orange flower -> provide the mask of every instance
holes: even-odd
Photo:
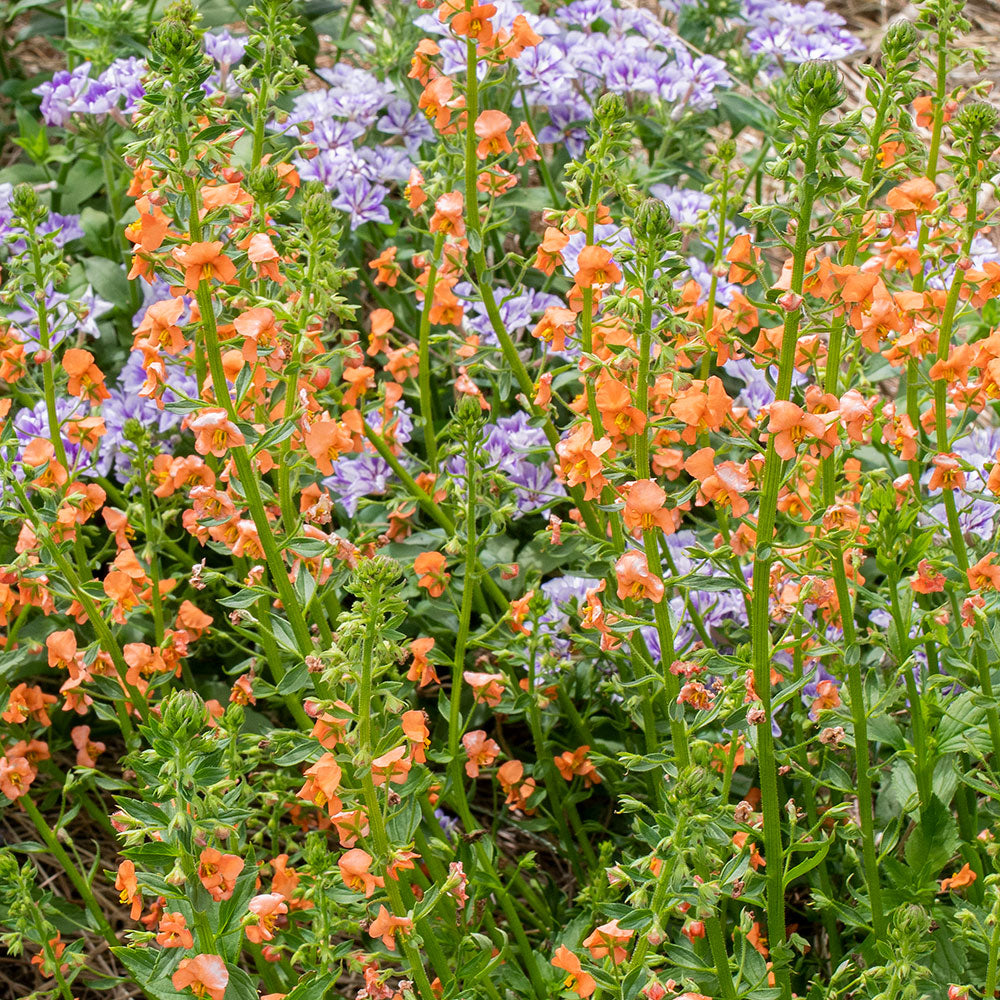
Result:
[[[384,905],[380,905],[378,914],[369,927],[369,934],[373,937],[381,937],[384,945],[391,951],[395,951],[395,936],[397,931],[404,936],[410,933],[412,929],[412,920],[407,917],[396,917],[387,910]]]
[[[450,27],[456,35],[469,37],[474,39],[482,46],[488,46],[493,38],[493,26],[489,19],[496,14],[497,8],[491,3],[474,5],[467,11],[463,10],[452,18]],[[441,11],[442,16],[446,11],[449,4],[443,4]]]
[[[36,776],[36,771],[26,757],[20,756],[5,756],[0,759],[0,791],[9,799],[13,801],[25,794]]]
[[[484,703],[492,707],[499,705],[502,698],[505,682],[504,674],[497,674],[481,672],[465,671],[462,678],[473,690],[474,698],[477,703]]]
[[[921,560],[916,574],[911,577],[911,587],[915,592],[925,594],[943,592],[945,588],[946,579],[943,574],[935,574],[931,565],[927,560]]]
[[[236,269],[231,260],[221,252],[223,245],[221,241],[195,243],[175,248],[172,252],[172,258],[184,268],[184,286],[193,293],[197,291],[200,280],[210,281],[214,278],[223,284],[233,284],[236,278]]]
[[[76,348],[70,348],[63,354],[62,365],[69,376],[67,391],[70,395],[87,399],[94,404],[98,404],[103,400],[109,398],[110,394],[104,383],[104,376],[100,369],[94,362],[94,356],[87,350]]]
[[[583,777],[585,789],[602,782],[594,765],[588,758],[590,746],[584,745],[571,752],[567,751],[554,758],[554,762],[562,777],[567,781],[571,781],[574,776]]]
[[[137,921],[143,909],[143,903],[137,880],[135,866],[131,860],[125,860],[119,866],[115,882],[115,889],[120,892],[120,903],[131,903],[130,918]]]
[[[409,644],[409,650],[413,658],[406,679],[417,682],[418,688],[422,688],[432,683],[441,683],[433,667],[426,655],[434,648],[435,639],[431,637],[422,637],[414,640]]]
[[[418,582],[418,586],[427,590],[430,597],[438,597],[442,595],[451,575],[444,571],[447,561],[445,554],[435,552],[423,552],[415,558],[413,568],[420,578]]]
[[[799,444],[808,437],[819,438],[823,436],[826,430],[826,425],[819,415],[808,413],[797,405],[788,401],[779,400],[770,405],[768,431],[773,437],[775,450],[780,457],[787,461],[795,458]]]
[[[354,848],[345,852],[338,861],[338,865],[342,879],[347,887],[354,891],[363,892],[366,898],[370,898],[376,889],[383,887],[383,879],[372,874],[369,869],[373,859],[367,852],[358,848]]]
[[[451,108],[448,103],[451,102],[454,90],[454,83],[446,76],[439,76],[427,82],[418,101],[418,108],[424,111],[427,118],[433,120],[433,126],[440,131],[448,126],[451,116]]]
[[[395,287],[401,268],[396,263],[397,247],[390,246],[368,264],[369,268],[377,272],[373,280],[375,285],[383,284],[389,287]]]
[[[614,919],[603,925],[598,926],[590,936],[583,941],[583,945],[589,949],[593,959],[598,960],[610,956],[614,965],[621,964],[628,957],[628,952],[625,946],[634,934],[632,929],[619,929],[618,920]]]
[[[975,872],[971,870],[969,863],[965,863],[961,869],[956,873],[941,880],[940,887],[940,891],[943,892],[969,886],[976,880],[977,876]]]
[[[561,252],[569,242],[569,237],[558,229],[550,226],[546,228],[543,238],[538,248],[534,266],[550,277],[557,266],[563,263]]]
[[[635,481],[629,486],[623,514],[623,522],[627,529],[644,531],[651,530],[655,527],[670,535],[674,530],[674,522],[669,512],[665,509],[666,497],[665,491],[651,479]]]
[[[379,787],[387,782],[402,784],[406,782],[412,763],[410,759],[406,757],[407,748],[401,745],[372,760],[372,782]]]
[[[588,420],[577,425],[570,434],[556,445],[556,450],[560,460],[559,474],[561,479],[571,488],[583,483],[585,487],[584,500],[596,499],[608,481],[604,476],[601,456],[614,446],[606,436],[596,441],[593,438],[593,428]]]
[[[684,469],[697,481],[699,490],[697,503],[715,503],[720,507],[730,507],[734,517],[741,517],[749,511],[749,504],[743,495],[751,488],[751,481],[744,468],[730,461],[726,461],[716,466],[714,462],[714,448],[704,447],[695,452],[684,461]]]
[[[994,550],[985,556],[967,570],[967,576],[970,588],[974,590],[1000,590],[1000,567],[992,562],[998,553]]]
[[[932,461],[934,469],[928,482],[928,488],[932,491],[940,489],[952,490],[957,489],[964,489],[966,482],[966,476],[959,463],[957,455],[951,453],[935,455]]]
[[[343,453],[352,450],[353,445],[350,432],[342,422],[325,417],[311,425],[306,431],[304,441],[307,452],[315,460],[320,471],[326,475],[332,474],[334,461]]]
[[[245,927],[246,938],[256,944],[273,940],[275,928],[278,917],[288,913],[288,906],[283,895],[278,893],[255,895],[248,903],[248,911],[256,918],[256,922],[248,923]]]
[[[198,875],[204,887],[216,902],[231,898],[238,877],[243,870],[244,862],[242,858],[233,854],[224,854],[214,848],[205,848],[200,852]]]
[[[313,802],[321,808],[327,807],[330,812],[340,811],[341,801],[335,794],[340,784],[342,772],[333,755],[326,752],[319,760],[304,772],[307,780],[298,793],[298,797]]]
[[[44,693],[39,686],[29,686],[22,681],[12,689],[9,696],[7,708],[0,718],[9,723],[24,723],[30,717],[43,726],[48,727],[51,723],[47,711],[47,706],[56,702],[56,696]]]
[[[164,948],[183,948],[187,949],[193,947],[193,937],[191,931],[187,928],[185,918],[182,913],[164,912],[160,919],[156,939],[157,943]]]
[[[622,279],[621,271],[613,261],[611,253],[606,248],[594,245],[586,245],[580,252],[577,264],[576,283],[581,289],[602,288],[615,284]]]
[[[549,344],[549,349],[554,352],[561,352],[566,350],[566,338],[574,333],[577,314],[569,309],[556,306],[549,306],[545,311],[542,318],[531,332],[533,337]]]
[[[485,730],[475,730],[463,734],[462,742],[468,758],[465,766],[465,770],[468,776],[474,778],[479,776],[480,768],[491,766],[500,752],[500,747],[494,740],[488,739]]]
[[[670,406],[670,415],[687,425],[681,436],[683,441],[688,444],[694,444],[699,435],[719,430],[732,408],[732,401],[726,392],[721,380],[716,376],[712,376],[706,381],[695,380],[684,390],[679,393]]]
[[[582,966],[579,958],[564,945],[560,945],[550,964],[567,973],[564,983],[564,987],[576,993],[579,997],[584,998],[591,996],[595,992],[596,982],[592,976],[582,971]]]
[[[485,110],[478,115],[473,129],[480,141],[477,147],[477,155],[480,160],[493,156],[505,155],[513,150],[507,132],[513,123],[505,113],[495,110]]]
[[[195,433],[195,450],[202,455],[211,454],[218,458],[224,458],[229,448],[241,446],[245,443],[245,438],[238,428],[230,420],[225,410],[220,407],[209,407],[198,412],[188,425]]]
[[[606,377],[601,380],[596,393],[596,404],[601,414],[602,424],[606,432],[613,436],[631,436],[642,431],[646,424],[646,414],[633,405],[632,394],[628,386],[613,377]]]
[[[463,236],[465,232],[464,211],[464,198],[461,192],[453,191],[441,195],[435,203],[435,210],[429,222],[429,228],[431,232],[440,232],[456,238]]]
[[[536,781],[531,777],[524,779],[524,764],[517,760],[510,760],[505,763],[497,770],[496,777],[506,795],[505,803],[513,810],[519,810],[530,816],[535,811],[528,807],[527,803],[536,790]]]
[[[404,733],[411,742],[412,759],[414,763],[424,763],[426,759],[425,750],[430,744],[426,713],[421,710],[411,710],[403,713],[401,723]]]
[[[171,980],[174,989],[180,991],[189,986],[194,995],[200,998],[207,997],[211,1000],[224,1000],[225,991],[229,981],[229,974],[224,961],[220,956],[212,954],[200,954],[192,958],[182,959]]]
[[[279,271],[277,262],[281,259],[268,234],[264,233],[256,233],[250,237],[246,247],[248,260],[255,265],[259,279],[268,278],[280,285],[284,283],[286,279]]]
[[[648,598],[655,603],[661,602],[664,592],[664,586],[662,580],[650,572],[645,554],[637,550],[631,550],[622,555],[614,565],[618,584],[617,593],[620,600]]]
[[[90,734],[91,730],[89,726],[76,726],[71,731],[71,739],[77,750],[76,761],[77,766],[95,768],[97,757],[106,750],[106,745],[102,742],[90,740]]]
[[[756,279],[756,270],[759,266],[760,258],[760,251],[753,247],[750,235],[745,233],[737,236],[725,257],[725,261],[730,264],[728,282],[744,285],[752,284]]]

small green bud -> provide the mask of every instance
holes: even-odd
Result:
[[[621,94],[608,92],[604,94],[599,100],[595,110],[595,118],[602,129],[608,129],[624,119],[627,114],[627,108],[624,99]]]
[[[380,591],[394,583],[401,576],[401,569],[398,561],[386,556],[378,555],[368,559],[361,560],[355,569],[351,581],[351,591],[360,595],[367,592]]]
[[[959,112],[957,118],[957,124],[972,136],[978,139],[985,134],[996,130],[1000,114],[995,107],[985,102],[978,101],[965,105]]]
[[[673,221],[668,207],[662,200],[655,198],[647,198],[637,208],[632,229],[634,234],[639,241],[651,242],[659,237],[668,235],[673,227]]]
[[[719,141],[717,145],[716,154],[719,161],[725,163],[732,162],[736,155],[737,149],[735,141],[730,138],[726,138]]]
[[[189,690],[179,690],[171,693],[166,700],[162,708],[162,726],[165,732],[180,740],[189,739],[203,730],[206,723],[206,710],[204,702],[196,692]]]
[[[13,856],[6,852],[0,853],[0,886],[10,886],[18,877],[19,871],[17,863]]]
[[[13,190],[10,201],[11,208],[18,220],[28,225],[35,225],[46,217],[48,211],[40,204],[37,193],[30,184],[24,183],[17,185]]]
[[[811,115],[815,114],[822,115],[838,107],[845,100],[845,92],[839,71],[833,63],[824,61],[810,61],[799,65],[792,76],[789,98],[789,102],[793,108]]]
[[[281,185],[279,176],[276,169],[268,163],[255,167],[250,171],[247,181],[248,190],[255,195],[258,200],[265,201],[273,201],[281,193]]]
[[[477,399],[464,394],[459,400],[456,407],[456,418],[458,422],[465,430],[476,429],[483,423],[482,414],[482,408]]]
[[[890,26],[883,38],[881,47],[883,55],[887,62],[894,64],[898,64],[904,61],[913,51],[919,40],[919,32],[911,21],[903,19],[897,21]]]
[[[332,206],[330,195],[320,182],[310,182],[303,187],[303,198],[301,211],[304,225],[311,234],[318,235],[332,230],[335,219],[335,211]]]
[[[144,425],[140,421],[132,417],[128,417],[124,422],[122,427],[123,437],[127,440],[134,443],[142,439],[145,433]]]
[[[151,52],[166,62],[185,62],[200,49],[200,33],[195,30],[198,16],[190,0],[179,0],[168,8],[163,18],[154,30],[149,44]]]

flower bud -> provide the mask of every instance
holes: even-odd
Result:
[[[162,725],[164,730],[179,740],[187,739],[199,733],[204,728],[206,720],[206,711],[204,702],[196,692],[189,690],[177,690],[169,695],[162,707]]]
[[[914,24],[908,20],[902,19],[890,25],[882,41],[882,53],[887,62],[897,64],[903,62],[913,51],[919,40],[919,34]]]
[[[621,94],[610,92],[604,94],[598,102],[595,111],[595,118],[602,129],[607,129],[613,126],[625,118],[627,114],[627,110],[624,99]]]
[[[799,65],[793,73],[789,95],[789,102],[793,108],[811,115],[822,115],[838,107],[845,100],[845,93],[840,73],[833,63],[824,61],[809,61]]]
[[[10,205],[17,219],[26,224],[36,224],[46,218],[47,210],[39,202],[37,193],[30,184],[22,183],[15,186],[10,199]]]
[[[956,123],[977,139],[986,133],[995,132],[1000,114],[995,107],[985,102],[977,101],[964,106],[958,114]]]
[[[269,164],[264,164],[251,169],[247,181],[248,190],[260,201],[273,201],[282,193],[281,182],[276,169]]]
[[[648,242],[654,240],[659,236],[666,235],[671,231],[673,223],[669,208],[662,200],[655,198],[645,198],[636,210],[634,222],[632,228],[633,233],[638,240]]]
[[[197,15],[189,0],[179,0],[168,8],[164,16],[155,29],[150,40],[150,51],[167,63],[186,62],[191,56],[199,51],[200,41],[200,33],[195,31]]]

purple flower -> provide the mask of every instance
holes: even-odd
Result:
[[[56,346],[72,333],[76,333],[95,338],[101,335],[96,319],[112,308],[112,304],[102,299],[88,286],[84,292],[73,297],[74,309],[70,309],[70,297],[64,293],[56,292],[49,285],[44,292],[48,314],[50,348]],[[35,306],[23,298],[19,298],[15,307],[8,312],[5,318],[26,343],[30,350],[36,350],[41,346]]]
[[[374,494],[380,495],[384,493],[392,476],[392,472],[387,462],[378,455],[363,454],[356,456],[342,456],[333,464],[333,474],[323,479],[323,485],[329,489],[351,518],[355,516],[360,498]]]
[[[31,91],[42,98],[40,112],[45,123],[52,126],[61,127],[68,123],[74,110],[78,110],[80,101],[94,83],[90,77],[91,65],[88,61],[71,71],[57,71],[50,81],[45,82]]]
[[[228,67],[240,61],[244,56],[248,41],[247,36],[243,35],[233,35],[226,28],[221,31],[206,33],[204,37],[204,46],[206,54],[221,65]]]
[[[132,57],[115,60],[101,75],[100,80],[115,93],[114,104],[117,106],[119,100],[124,98],[123,110],[127,114],[134,112],[145,91],[142,81],[148,69],[145,61]]]
[[[434,133],[425,117],[406,100],[397,98],[390,101],[383,115],[376,123],[376,128],[383,134],[400,136],[409,155],[416,156],[422,143],[434,139]]]
[[[384,204],[384,200],[388,193],[388,189],[382,185],[373,183],[360,177],[342,184],[340,193],[332,202],[333,206],[350,214],[350,227],[352,231],[367,222],[391,223],[391,218]]]
[[[798,64],[810,60],[842,60],[862,48],[861,42],[846,30],[844,18],[831,12],[818,0],[810,0],[802,6],[780,0],[744,0],[744,15],[751,28],[746,36],[750,52]]]

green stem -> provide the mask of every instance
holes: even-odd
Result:
[[[444,238],[442,233],[438,233],[435,237],[432,259],[424,292],[424,301],[420,319],[418,349],[419,353],[418,384],[422,425],[424,436],[425,453],[428,466],[433,475],[437,475],[437,445],[433,411],[433,399],[430,380],[430,315],[438,273],[438,261],[442,253]]]
[[[59,862],[81,897],[102,935],[112,947],[117,947],[119,942],[90,886],[60,843],[30,796],[26,794],[19,799],[46,847]]]
[[[767,916],[768,936],[772,947],[782,947],[785,941],[785,921],[783,874],[784,864],[781,828],[782,813],[778,797],[777,769],[772,731],[771,684],[770,583],[777,504],[784,463],[775,450],[774,435],[770,435],[767,443],[759,502],[756,547],[752,578],[751,621],[751,652],[756,693],[761,702],[764,718],[756,727],[767,867]],[[813,112],[808,123],[806,160],[800,188],[796,235],[790,288],[794,293],[801,294],[807,253],[809,248],[812,212],[816,194],[813,179],[817,161],[820,116]],[[801,309],[787,311],[783,328],[775,399],[780,402],[790,400],[795,354]],[[776,981],[782,997],[791,1000],[791,985],[788,967],[783,963],[776,971]]]

